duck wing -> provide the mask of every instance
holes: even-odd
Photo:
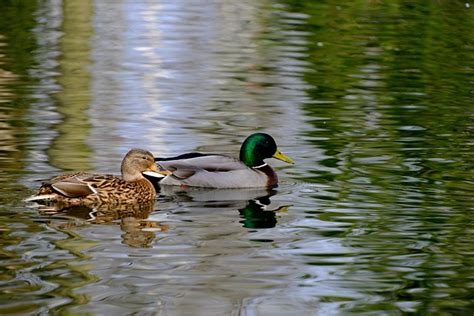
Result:
[[[70,178],[51,184],[52,188],[56,191],[67,197],[81,197],[89,195],[97,192],[91,185],[76,178]]]
[[[97,175],[84,173],[69,177],[65,177],[57,180],[51,183],[50,184],[53,189],[63,195],[67,197],[75,198],[76,197],[83,197],[92,194],[98,193],[99,190],[106,190],[112,187],[119,182],[124,182],[121,179],[111,175]]]
[[[248,167],[240,161],[229,156],[214,154],[188,153],[183,155],[167,158],[155,158],[155,161],[167,170],[172,171],[175,176],[182,178],[186,178],[191,176],[198,171],[204,170],[210,172],[224,172],[248,169]]]

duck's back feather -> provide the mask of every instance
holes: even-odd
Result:
[[[234,158],[228,156],[215,154],[210,154],[191,153],[169,158],[156,158],[155,160],[163,167],[168,170],[173,171],[180,169],[196,170],[201,169],[213,172],[224,172],[234,170],[244,170],[249,169],[244,163]]]

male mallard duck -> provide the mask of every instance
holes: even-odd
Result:
[[[125,156],[121,165],[121,171],[122,177],[107,175],[93,174],[82,172],[77,172],[60,175],[42,184],[37,194],[27,201],[48,201],[61,203],[65,206],[92,205],[138,203],[142,203],[153,200],[156,196],[156,192],[152,183],[141,174],[145,172],[156,177],[162,177],[171,173],[158,168],[151,153],[141,149],[132,149]]]
[[[160,185],[176,185],[197,187],[220,188],[240,188],[273,187],[279,182],[275,171],[263,160],[272,157],[293,164],[293,160],[280,152],[274,140],[270,135],[263,133],[256,133],[249,136],[243,143],[240,150],[240,156],[239,160],[224,155],[216,154],[189,153],[174,157],[168,158],[155,158],[158,164],[172,173],[160,180]]]

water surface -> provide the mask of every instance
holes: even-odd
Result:
[[[357,1],[204,1],[46,1],[5,1],[0,4],[0,230],[0,314],[68,314],[213,315],[470,314],[474,311],[474,228],[472,222],[474,207],[474,75],[474,15],[470,4],[462,1]],[[282,151],[297,161],[294,167],[272,160],[282,183],[274,190],[162,190],[154,205],[124,210],[99,210],[77,209],[54,216],[22,202],[40,186],[40,181],[64,171],[85,169],[118,174],[121,158],[130,148],[140,146],[162,156],[194,151],[236,154],[243,139],[255,130],[272,133]]]

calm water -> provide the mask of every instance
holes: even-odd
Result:
[[[192,1],[67,1],[55,0],[19,1],[7,0],[0,3],[0,287],[0,314],[183,315],[323,315],[474,314],[474,10],[467,1]],[[242,140],[254,130],[273,134],[282,151],[296,160],[294,167],[273,161],[282,182],[277,190],[163,190],[154,205],[134,209],[89,211],[81,208],[54,217],[22,202],[47,178],[64,171],[85,169],[118,174],[121,157],[130,147],[143,147],[161,156],[193,151],[237,153]]]

